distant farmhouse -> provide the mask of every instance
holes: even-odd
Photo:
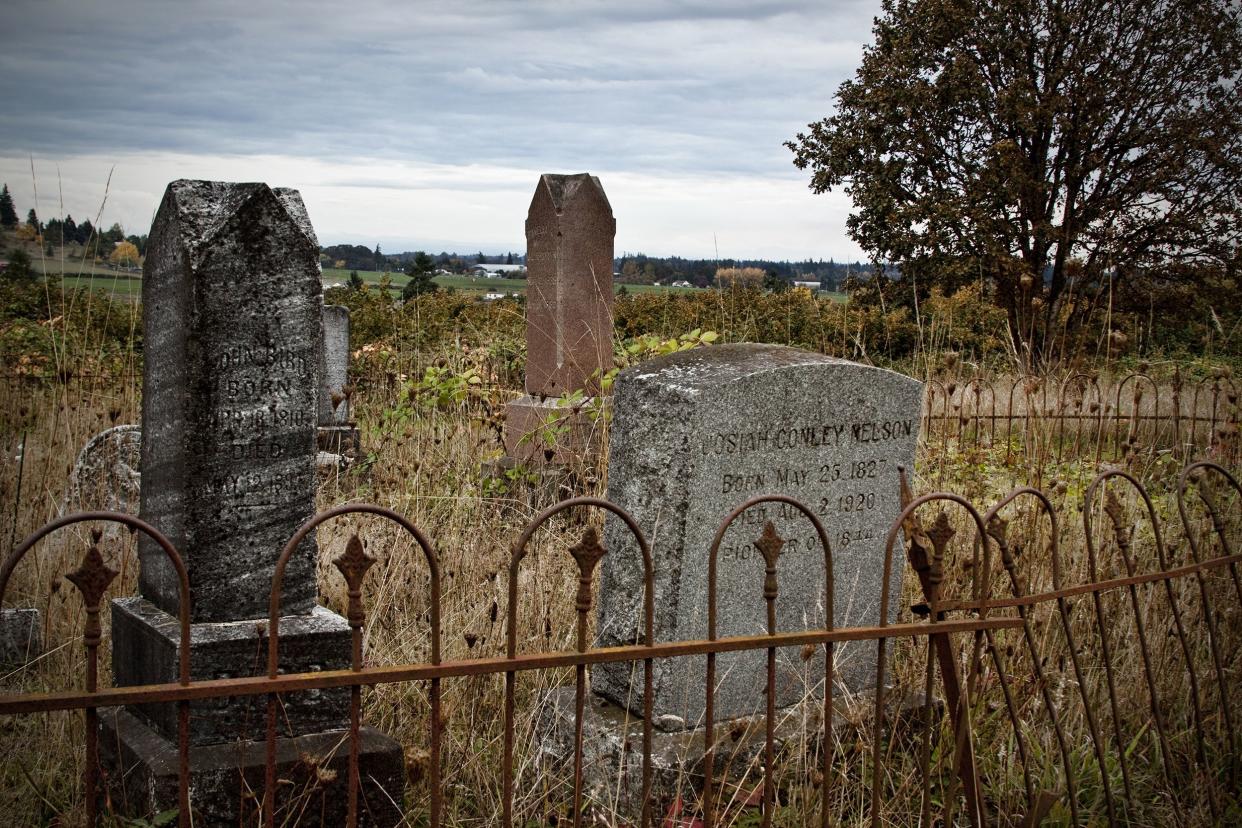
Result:
[[[469,272],[474,275],[489,278],[524,278],[526,271],[526,266],[522,264],[485,264],[472,265]]]

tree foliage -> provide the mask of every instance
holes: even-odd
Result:
[[[120,241],[114,248],[109,257],[109,261],[117,265],[130,267],[138,265],[140,260],[140,256],[137,246],[128,241]]]
[[[812,171],[811,188],[818,193],[842,186],[855,202],[847,229],[876,262],[890,261],[924,293],[933,283],[948,291],[977,280],[1006,312],[1014,346],[1044,358],[1056,334],[1081,324],[1107,284],[1171,264],[1234,267],[1242,240],[1242,105],[1236,88],[1242,73],[1242,28],[1237,5],[1229,0],[886,0],[857,74],[836,90],[837,111],[788,143],[798,167]]]
[[[19,221],[12,196],[6,183],[0,189],[0,226],[7,228],[13,228],[17,226]]]
[[[402,299],[407,300],[428,293],[434,293],[439,287],[433,280],[435,265],[433,260],[426,252],[418,251],[406,268],[406,274],[410,277],[402,292]]]

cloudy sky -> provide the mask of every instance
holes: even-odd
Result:
[[[590,172],[600,176],[618,220],[616,251],[700,257],[851,258],[861,255],[844,231],[850,200],[841,193],[813,196],[782,142],[830,111],[833,91],[857,66],[880,0],[737,0],[411,3],[227,0],[212,3],[123,0],[5,0],[0,45],[0,179],[8,183],[22,215],[35,203],[42,218],[63,214],[120,223],[130,232],[146,232],[166,182],[178,178],[257,180],[301,190],[322,243],[382,244],[385,250],[523,250],[525,211],[540,172]]]

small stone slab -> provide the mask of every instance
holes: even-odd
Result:
[[[921,403],[921,383],[900,374],[783,346],[744,344],[698,349],[658,358],[623,371],[614,385],[608,499],[633,514],[651,542],[656,578],[656,640],[673,641],[707,638],[708,554],[713,536],[729,511],[755,495],[787,494],[809,507],[825,525],[833,552],[835,624],[839,627],[877,624],[887,530],[900,511],[898,466],[913,467]],[[768,504],[750,509],[727,533],[718,553],[717,636],[766,634],[765,560],[755,544],[770,520],[782,541],[777,567],[777,629],[785,632],[825,626],[824,556],[811,522],[788,505]],[[643,578],[639,549],[619,520],[608,517],[597,624],[600,647],[639,641]],[[705,694],[705,658],[658,660],[654,679],[657,723],[702,724]],[[766,705],[766,653],[754,651],[718,656],[715,701],[718,719],[760,713]],[[778,652],[776,705],[784,706],[823,692],[823,647],[807,652],[791,647]],[[875,675],[875,643],[836,645],[836,682],[852,691],[872,686]],[[618,663],[593,667],[592,688],[634,711],[642,699],[630,665]],[[896,550],[890,593],[890,621],[894,619],[901,587],[901,549]]]
[[[17,608],[13,609],[0,609],[0,665],[18,665],[27,663],[42,654],[42,623],[40,610],[34,608]]]

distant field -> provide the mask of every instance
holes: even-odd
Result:
[[[109,292],[118,297],[138,297],[141,293],[140,273],[115,271],[73,262],[65,262],[63,266],[57,261],[49,260],[45,263],[35,262],[36,269],[49,276],[62,275],[62,284],[67,287],[84,287]],[[525,294],[526,280],[451,275],[435,277],[435,282],[444,288],[453,288],[464,292],[482,294],[490,292]],[[700,289],[649,285],[615,285],[618,291],[623,287],[630,294],[651,293],[692,293]],[[325,287],[343,286],[347,284],[350,271],[338,269],[324,269],[323,280]],[[392,291],[399,293],[409,279],[403,273],[391,273]],[[371,271],[359,271],[359,275],[368,285],[378,285],[384,274]],[[820,297],[839,302],[847,301],[846,293],[820,293]]]

